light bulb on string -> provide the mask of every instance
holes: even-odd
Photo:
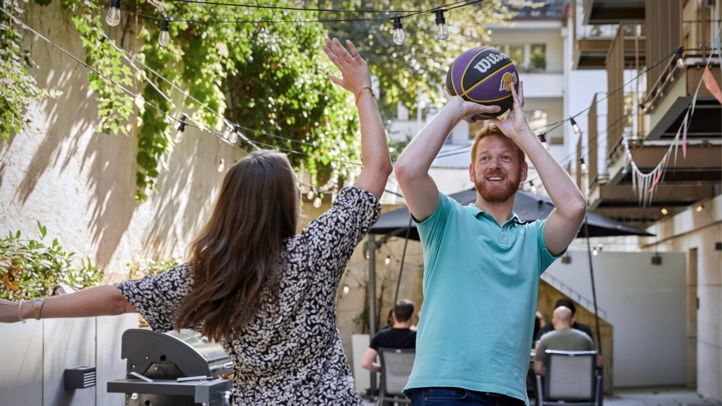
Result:
[[[537,193],[537,189],[533,182],[534,181],[530,181],[530,189],[531,193],[535,194]]]
[[[594,247],[592,251],[593,256],[597,256],[598,255],[598,251],[597,247]]]
[[[576,122],[573,117],[570,117],[570,121],[574,131],[577,134],[581,134],[581,132],[580,128]]]
[[[544,133],[539,134],[539,139],[541,142],[543,147],[548,150],[548,146],[546,140],[546,133],[542,132]]]
[[[163,18],[161,27],[161,31],[158,38],[159,44],[162,46],[166,46],[168,45],[170,41],[169,26],[169,21],[167,18]]]
[[[322,205],[322,198],[319,196],[318,196],[314,199],[313,206],[316,208],[320,208]]]
[[[348,294],[349,292],[349,288],[348,284],[344,284],[343,291],[344,294]]]
[[[233,131],[230,134],[229,139],[230,143],[234,144],[238,141],[239,127],[238,125],[234,125]]]
[[[393,21],[394,21],[393,42],[398,45],[402,45],[405,40],[405,34],[402,28],[401,18],[399,15],[395,15]]]
[[[698,206],[697,206],[696,210],[697,212],[701,212],[704,208],[704,205],[700,205]]]
[[[391,261],[390,255],[387,255],[386,259],[385,260],[385,265],[389,265]]]
[[[444,15],[444,9],[436,9],[436,18],[435,23],[436,21],[435,35],[436,39],[442,41],[448,39],[449,35],[448,29],[446,25],[446,21]]]
[[[312,189],[310,189],[306,196],[308,200],[312,200],[314,199],[316,195],[315,196],[315,191]]]
[[[669,212],[666,208],[662,207],[660,211],[661,211],[662,215],[667,215]]]
[[[176,132],[175,136],[173,140],[176,144],[181,142],[183,134],[186,125],[186,121],[187,115],[183,114]]]
[[[677,66],[681,69],[685,69],[686,65],[683,55],[683,47],[680,47],[675,50],[675,53],[677,57]]]
[[[581,169],[584,173],[587,169],[587,166],[585,162],[584,158],[580,158],[579,160],[581,164]]]
[[[225,161],[222,157],[219,161],[219,164],[217,168],[218,172],[223,172],[225,169]]]
[[[223,139],[228,140],[230,137],[231,131],[232,131],[230,126],[227,126],[224,132],[223,133]]]
[[[109,26],[117,26],[120,22],[121,19],[120,0],[111,0],[111,7],[106,16],[106,21]]]

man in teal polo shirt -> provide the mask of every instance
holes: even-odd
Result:
[[[523,90],[520,82],[518,95],[513,90],[514,105],[505,120],[494,119],[475,136],[469,173],[477,191],[477,202],[465,207],[439,191],[427,172],[448,134],[461,119],[472,121],[473,115],[498,112],[498,108],[464,101],[461,97],[447,95],[448,103],[403,151],[395,166],[396,176],[407,204],[418,226],[424,254],[424,309],[418,326],[415,364],[404,392],[414,405],[465,404],[521,405],[528,402],[525,388],[540,275],[568,246],[576,236],[586,213],[586,202],[571,178],[542,145],[529,127],[523,112]],[[547,219],[530,223],[522,222],[512,211],[514,196],[521,182],[527,179],[526,153],[536,169],[556,207]]]

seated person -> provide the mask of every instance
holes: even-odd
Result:
[[[587,334],[592,341],[594,341],[593,334],[591,329],[588,325],[576,322],[574,319],[574,316],[576,312],[576,308],[574,304],[570,299],[564,298],[560,298],[556,303],[554,307],[556,309],[562,306],[572,311],[572,328],[583,332]],[[540,340],[543,335],[554,330],[555,328],[552,322],[540,328],[538,335],[533,339]]]
[[[381,372],[380,364],[376,363],[375,361],[379,348],[410,349],[415,349],[416,339],[416,332],[410,329],[411,318],[414,312],[414,304],[410,300],[402,299],[397,302],[393,308],[392,317],[393,324],[392,328],[384,329],[380,331],[373,337],[367,350],[361,362],[362,367],[373,372]]]
[[[573,319],[571,310],[567,307],[561,306],[554,310],[552,322],[555,330],[543,335],[537,347],[534,363],[534,372],[538,375],[544,375],[545,369],[544,364],[546,355],[545,350],[572,351],[594,351],[595,347],[594,342],[584,333],[576,329],[572,328]],[[601,366],[601,358],[597,356],[597,366]]]

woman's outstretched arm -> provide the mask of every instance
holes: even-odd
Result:
[[[135,312],[134,308],[114,285],[105,285],[86,289],[73,293],[45,298],[40,316],[41,319],[52,318],[87,317],[114,315]],[[35,312],[31,301],[24,301],[19,309],[19,302],[12,302],[5,300],[0,300],[0,323],[12,323],[20,321],[20,317],[29,320],[35,319]]]

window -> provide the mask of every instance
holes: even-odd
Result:
[[[530,68],[537,70],[542,70],[542,71],[546,69],[546,44],[531,44],[530,49],[530,53],[529,64]]]
[[[546,44],[507,45],[503,44],[501,45],[493,45],[493,47],[503,52],[509,57],[519,70],[523,72],[528,71],[536,72],[537,71],[546,71]]]
[[[526,110],[525,114],[528,120],[529,127],[534,130],[535,133],[539,133],[546,130],[547,124],[548,123],[547,116],[547,112],[543,110],[534,110],[530,111]]]
[[[514,64],[518,66],[524,66],[524,45],[510,45],[508,47],[507,56],[509,56]]]

